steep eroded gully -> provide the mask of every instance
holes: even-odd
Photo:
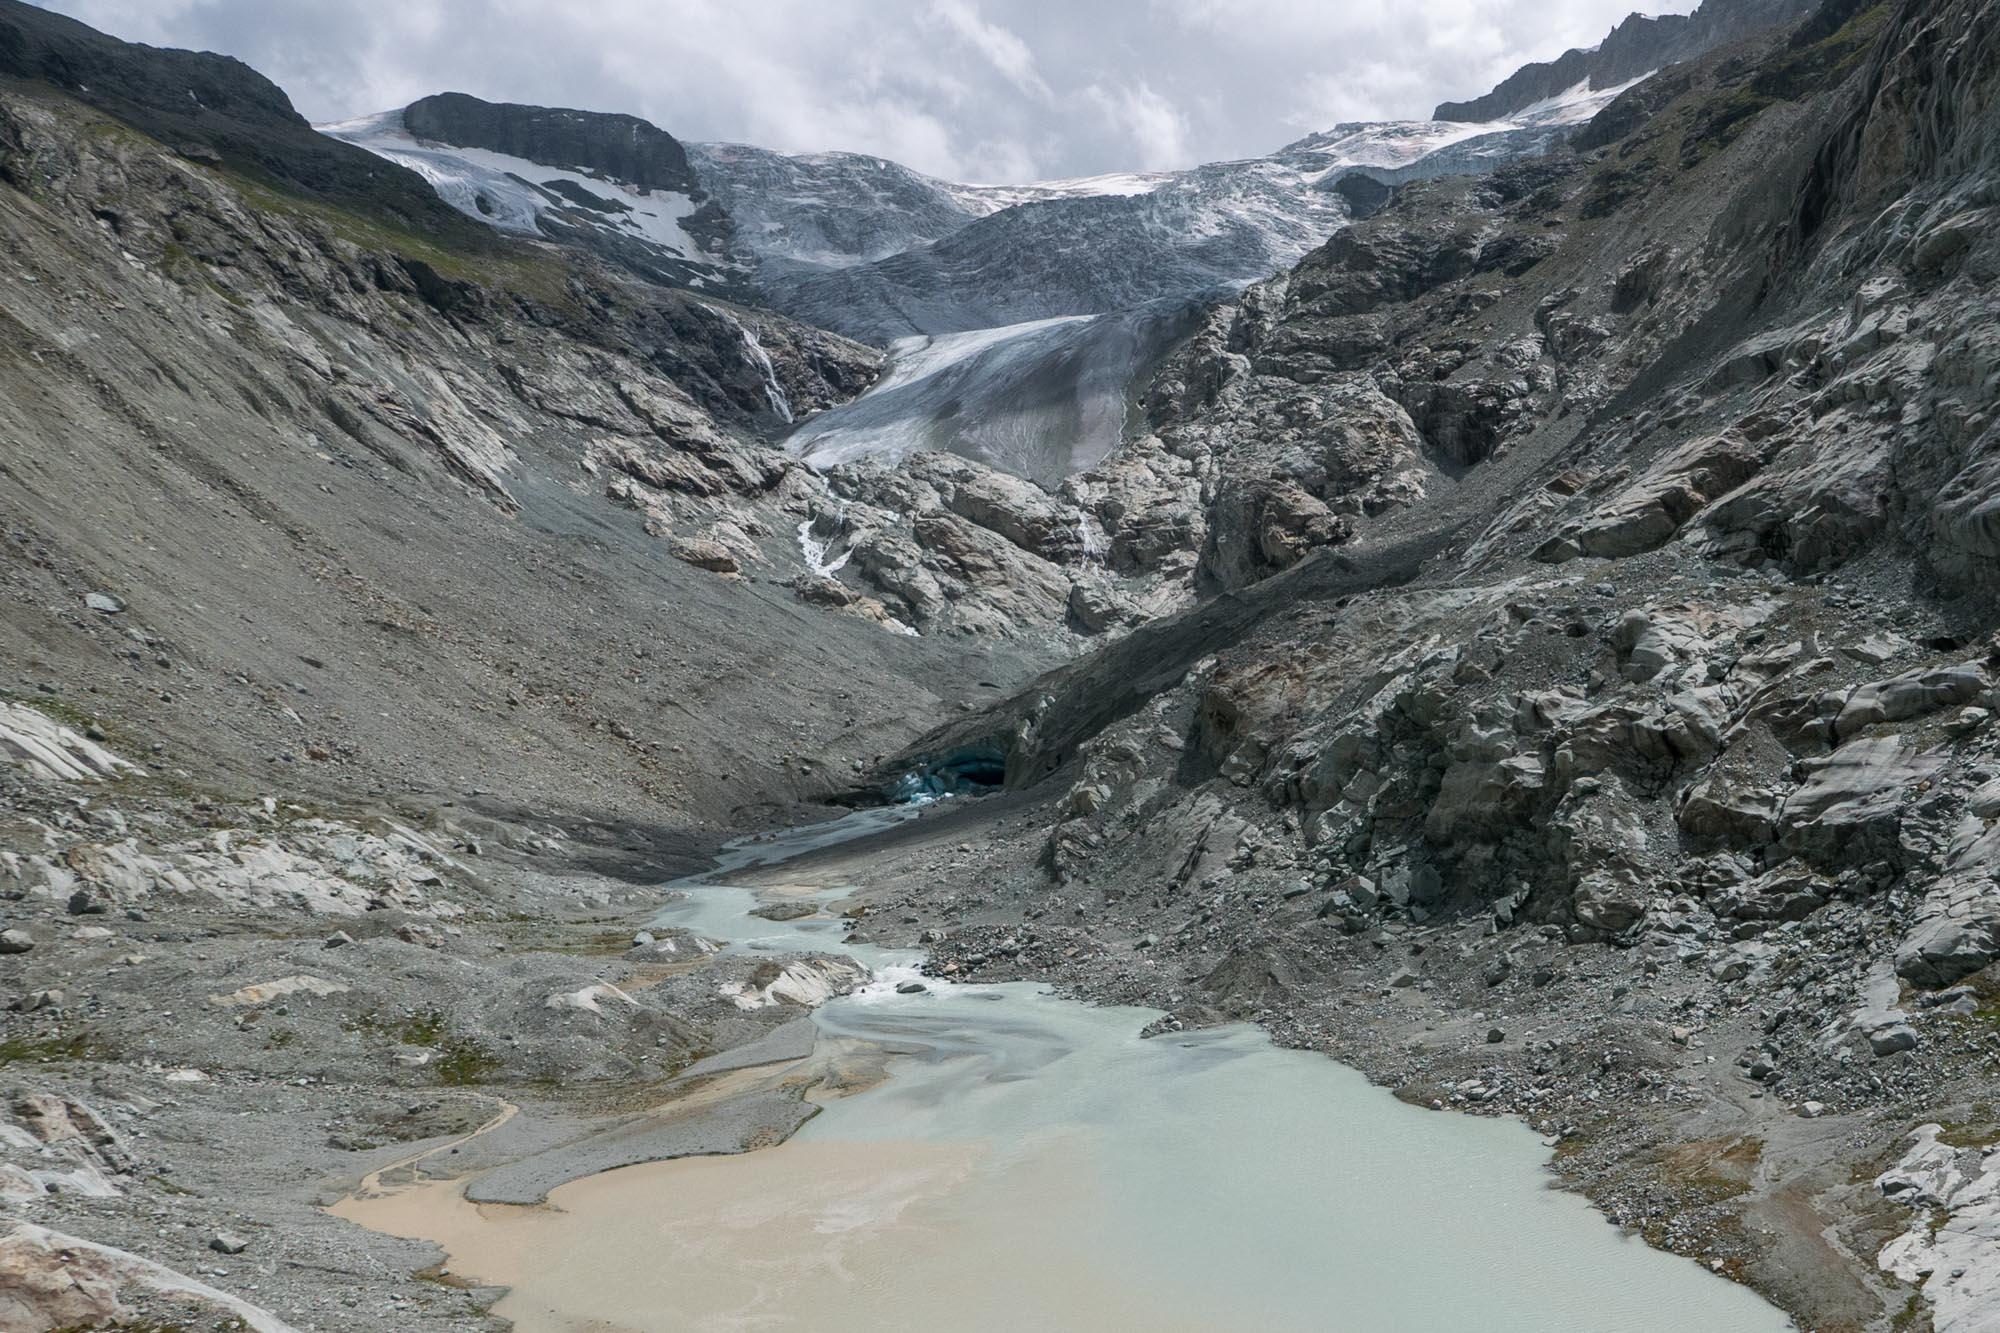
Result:
[[[1750,1292],[1609,1228],[1581,1199],[1547,1188],[1547,1150],[1518,1122],[1420,1112],[1324,1056],[1280,1049],[1247,1024],[1141,1038],[1156,1010],[1080,1004],[1032,981],[964,985],[919,973],[920,953],[846,940],[845,898],[868,881],[873,835],[923,839],[922,812],[900,807],[737,844],[714,873],[681,884],[656,925],[691,929],[734,950],[782,956],[800,977],[818,961],[855,960],[869,969],[864,983],[814,1009],[811,1054],[697,1081],[699,1098],[806,1080],[819,1112],[786,1142],[751,1153],[657,1162],[589,1176],[555,1188],[541,1207],[467,1203],[465,1181],[431,1181],[346,1200],[337,1211],[372,1228],[440,1243],[454,1277],[511,1288],[495,1310],[523,1330],[786,1327],[859,1330],[943,1320],[970,1329],[1589,1329],[1644,1333],[1693,1327],[1759,1333],[1791,1324]]]

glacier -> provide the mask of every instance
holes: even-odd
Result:
[[[689,191],[638,187],[600,170],[421,140],[395,111],[321,127],[324,132],[414,169],[452,206],[505,232],[590,243],[640,275],[729,296],[742,294],[794,316],[889,350],[887,374],[864,396],[800,422],[753,334],[744,332],[748,353],[764,367],[773,418],[794,428],[788,447],[816,467],[946,448],[1049,486],[1102,460],[1125,439],[1129,386],[1192,327],[1201,307],[1293,264],[1354,218],[1347,178],[1361,175],[1380,187],[1440,175],[1488,170],[1506,160],[1544,152],[1646,76],[1599,90],[1583,81],[1494,121],[1373,121],[1336,125],[1258,157],[1163,172],[1121,173],[1014,185],[949,182],[865,153],[787,154],[736,143],[684,143]],[[540,115],[630,127],[632,118],[512,107]]]
[[[1198,307],[1294,263],[1353,219],[1352,207],[1337,184],[1354,173],[1383,184],[1489,169],[1507,159],[1540,154],[1643,78],[1595,91],[1586,82],[1493,122],[1404,121],[1343,124],[1292,143],[1267,157],[1206,165],[1160,176],[1114,178],[1108,195],[1082,193],[1083,181],[1022,188],[1024,201],[967,220],[949,233],[879,260],[853,255],[815,271],[800,252],[787,253],[782,271],[765,279],[774,300],[795,314],[889,347],[889,369],[871,391],[804,424],[789,440],[793,451],[820,468],[869,457],[894,460],[920,449],[948,449],[1049,486],[1104,459],[1124,441],[1130,384],[1190,328]],[[781,232],[784,213],[766,196],[763,218]],[[826,176],[814,175],[815,191],[829,189]],[[709,146],[697,160],[716,161]]]

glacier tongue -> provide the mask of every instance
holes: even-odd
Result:
[[[892,346],[890,367],[879,384],[857,400],[815,417],[790,437],[788,447],[819,468],[871,456],[896,460],[920,449],[949,450],[1051,486],[1070,473],[1093,466],[1118,446],[1123,436],[1126,388],[1140,369],[1192,326],[1196,307],[1187,303],[1159,303],[1098,316],[1066,316],[968,332],[902,339]]]

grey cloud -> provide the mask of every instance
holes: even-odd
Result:
[[[320,122],[385,109],[446,88],[496,99],[636,112],[686,139],[747,141],[789,151],[845,149],[881,154],[942,176],[974,180],[1019,180],[1165,167],[1253,155],[1340,120],[1420,116],[1439,100],[1478,94],[1523,62],[1594,42],[1627,12],[1631,0],[1432,0],[1420,5],[1284,0],[741,0],[597,0],[587,6],[550,0],[55,0],[48,6],[135,41],[219,50],[242,58],[283,85],[306,115]],[[1666,9],[1686,12],[1694,0],[1671,0]]]

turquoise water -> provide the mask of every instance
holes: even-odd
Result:
[[[830,1102],[795,1140],[802,1145],[966,1145],[974,1166],[953,1178],[913,1180],[905,1197],[875,1198],[840,1228],[893,1227],[910,1261],[886,1265],[880,1257],[800,1268],[807,1284],[780,1304],[816,1312],[801,1326],[905,1328],[925,1324],[1027,1329],[1135,1327],[1420,1333],[1464,1329],[1495,1333],[1782,1333],[1792,1322],[1746,1289],[1621,1234],[1579,1198],[1549,1188],[1548,1150],[1519,1122],[1413,1109],[1327,1057],[1279,1049],[1245,1025],[1139,1040],[1153,1010],[1086,1007],[1031,984],[933,986],[925,995],[897,995],[893,982],[913,975],[912,954],[842,946],[840,924],[828,917],[778,924],[743,915],[757,898],[752,889],[695,886],[660,918],[751,949],[816,949],[859,956],[882,980],[815,1012],[824,1038],[892,1051],[887,1078],[866,1092]],[[782,859],[791,843],[760,843],[765,863]],[[800,835],[824,846],[855,825]],[[967,1279],[990,1268],[1004,1281]]]

